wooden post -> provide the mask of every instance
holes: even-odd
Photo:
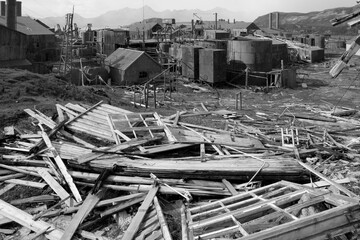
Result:
[[[284,70],[284,62],[285,61],[281,60],[281,70]]]
[[[153,92],[154,97],[153,95],[154,99],[154,106],[155,110],[157,106],[156,107],[157,103],[156,98],[156,85],[154,82],[153,89],[154,94]]]
[[[246,89],[248,87],[249,73],[249,68],[246,68],[245,71],[246,75],[245,84]]]
[[[134,90],[133,98],[133,102],[135,109],[137,105],[136,104],[136,90]]]
[[[166,71],[164,71],[164,86],[163,87],[164,89],[163,92],[164,90],[163,101],[165,101],[166,93]]]
[[[239,110],[239,102],[240,104],[240,110],[242,110],[242,93],[240,92],[236,94],[236,110]]]

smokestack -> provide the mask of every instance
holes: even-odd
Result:
[[[5,1],[1,1],[0,4],[0,16],[1,16],[5,17],[6,15],[6,5]]]
[[[7,4],[6,21],[7,27],[11,29],[16,30],[17,21],[16,16],[16,0],[7,0]]]
[[[236,20],[234,18],[233,21],[234,25],[236,22]]]
[[[269,29],[272,29],[272,13],[269,13]]]
[[[218,22],[217,17],[217,13],[215,13],[215,30],[217,30],[217,20]]]
[[[279,12],[276,12],[275,15],[275,29],[279,29]]]
[[[16,15],[17,17],[21,17],[22,15],[22,2],[18,1],[16,3]]]

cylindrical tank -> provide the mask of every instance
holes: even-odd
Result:
[[[240,62],[244,64],[252,70],[255,71],[262,71],[266,72],[272,70],[272,41],[265,39],[250,39],[245,38],[238,40],[232,40],[228,42],[228,54],[227,58],[229,62]]]
[[[287,44],[283,42],[277,40],[273,40],[272,47],[272,67],[275,68],[280,68],[281,66],[281,61],[283,61],[284,65],[287,65],[289,61],[289,56]]]
[[[83,33],[82,42],[84,44],[88,43],[89,42],[93,42],[94,40],[94,31],[90,30],[91,31],[86,31]]]

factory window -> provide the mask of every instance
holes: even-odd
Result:
[[[139,78],[147,78],[148,77],[148,73],[143,71],[141,72],[139,72]]]

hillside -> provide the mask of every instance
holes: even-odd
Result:
[[[144,6],[144,19],[155,18],[175,18],[177,22],[190,22],[193,18],[193,13],[195,13],[204,20],[215,20],[214,12],[218,13],[218,18],[229,19],[232,21],[233,19],[240,20],[243,18],[246,18],[248,13],[244,12],[233,12],[223,8],[216,8],[209,10],[205,11],[197,9],[170,10],[162,11],[156,11],[148,6]],[[122,8],[124,9],[113,10],[94,18],[84,18],[78,14],[75,14],[74,21],[80,28],[84,28],[88,23],[92,23],[94,28],[115,27],[124,26],[136,22],[143,20],[143,8]],[[39,19],[49,26],[52,27],[56,26],[56,24],[60,24],[62,27],[65,23],[65,18],[62,16],[58,17],[50,17]]]
[[[291,32],[302,33],[329,33],[335,35],[349,34],[353,35],[357,34],[357,27],[351,29],[350,30],[346,24],[342,24],[338,26],[334,27],[331,25],[330,20],[353,12],[359,8],[359,6],[353,6],[355,7],[343,8],[327,9],[319,12],[299,13],[288,13],[280,12],[280,28],[287,31]],[[268,15],[264,15],[257,18],[254,22],[261,28],[268,28],[269,24]],[[273,21],[275,21],[275,17],[273,17]]]

